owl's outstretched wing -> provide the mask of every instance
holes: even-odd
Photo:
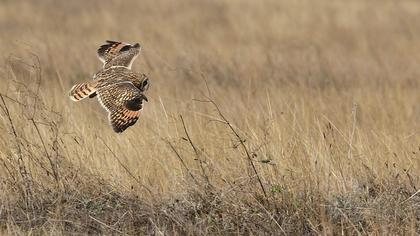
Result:
[[[108,111],[108,115],[109,121],[112,127],[115,132],[120,133],[136,123],[140,115],[140,111],[143,107],[143,101],[148,99],[143,95],[140,90],[135,87],[131,82],[122,82],[105,87],[98,90],[98,99],[103,107]]]
[[[97,52],[99,59],[104,63],[103,67],[108,68],[114,66],[123,66],[131,69],[132,64],[135,59],[138,55],[141,49],[140,45],[137,43],[133,45],[127,43],[107,40],[105,44],[100,46]]]

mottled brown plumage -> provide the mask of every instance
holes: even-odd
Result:
[[[140,111],[143,107],[143,100],[147,101],[147,97],[143,93],[149,88],[149,80],[146,75],[133,72],[130,68],[140,49],[139,44],[131,45],[119,42],[107,41],[107,44],[102,45],[98,50],[98,56],[104,63],[104,68],[95,74],[92,81],[74,85],[68,94],[73,101],[79,101],[87,97],[92,98],[98,95],[98,99],[100,103],[108,112],[109,121],[114,131],[120,133],[136,123],[139,118]]]
[[[98,98],[103,107],[108,111],[109,115],[109,121],[115,132],[122,132],[130,126],[135,124],[139,117],[140,113],[139,111],[143,108],[143,100],[147,100],[147,99],[138,88],[137,88],[130,82],[122,82],[120,83],[113,84],[103,88],[98,89]]]

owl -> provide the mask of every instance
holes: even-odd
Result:
[[[139,118],[141,109],[143,108],[143,102],[148,100],[144,93],[149,89],[149,80],[146,75],[134,72],[131,69],[132,64],[140,52],[141,48],[138,43],[133,45],[126,43],[107,40],[105,44],[99,47],[97,54],[99,58],[103,63],[103,68],[93,76],[93,80],[74,85],[69,92],[70,99],[77,102],[87,98],[92,98],[97,97],[99,102],[108,113],[109,122],[115,132],[120,133],[124,132],[127,128],[135,124]]]

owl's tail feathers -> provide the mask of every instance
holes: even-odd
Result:
[[[69,94],[70,99],[74,101],[79,101],[85,99],[83,98],[92,97],[90,96],[94,97],[96,93],[98,83],[95,81],[89,81],[91,82],[87,82],[74,85],[70,91]]]

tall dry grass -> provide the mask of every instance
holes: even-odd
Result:
[[[0,2],[0,39],[2,58],[0,73],[0,226],[5,234],[190,234],[295,234],[420,234],[420,228],[420,84],[420,4],[413,1],[218,1],[65,1],[7,1]],[[94,99],[77,103],[68,100],[67,91],[75,83],[89,79],[102,66],[94,51],[106,39],[140,42],[144,49],[132,69],[148,74],[152,84],[148,94],[149,100],[138,123],[119,136],[108,125],[106,114]]]

